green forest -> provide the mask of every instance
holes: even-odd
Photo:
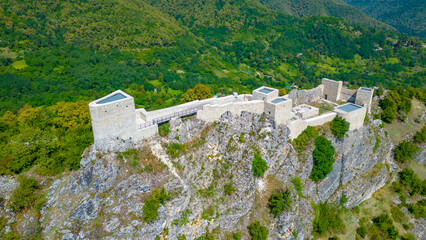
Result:
[[[364,0],[344,0],[349,4],[361,10],[370,16],[375,18],[396,28],[401,32],[405,33],[425,39],[426,37],[426,6],[424,1],[420,0],[372,0],[368,1]]]
[[[33,106],[50,106],[62,101],[93,100],[119,88],[135,96],[136,106],[154,109],[168,106],[181,102],[181,95],[199,83],[207,84],[214,93],[250,92],[254,88],[265,84],[280,88],[293,84],[301,88],[309,88],[317,85],[322,77],[348,81],[350,87],[379,85],[385,87],[396,85],[423,87],[425,75],[425,51],[419,39],[395,32],[364,27],[348,23],[341,19],[330,17],[315,17],[297,18],[270,10],[257,1],[174,1],[108,0],[101,3],[97,0],[59,2],[50,0],[32,1],[5,0],[0,7],[0,113],[10,110],[15,113],[26,104]]]

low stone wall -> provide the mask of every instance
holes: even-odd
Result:
[[[138,139],[135,140],[141,140],[143,139],[152,137],[158,134],[158,126],[159,125],[155,124],[148,127],[141,129],[137,130],[136,135],[136,136]]]
[[[289,98],[293,100],[293,106],[295,106],[306,103],[318,101],[322,96],[323,94],[323,85],[319,85],[319,86],[313,89],[307,90],[299,90],[295,89],[291,91],[290,92],[287,96]]]
[[[233,96],[229,96],[218,98],[212,98],[201,100],[197,100],[186,103],[171,107],[152,111],[148,112],[143,109],[137,109],[136,111],[138,118],[146,122],[149,122],[157,118],[173,114],[182,111],[210,104],[211,105],[219,105],[228,103],[248,101],[246,100],[251,99],[251,95],[240,95],[236,98]]]
[[[252,101],[236,102],[219,105],[204,105],[202,110],[198,111],[197,116],[198,119],[208,122],[212,122],[218,120],[224,113],[228,111],[234,115],[238,115],[242,113],[240,112],[246,111],[251,113],[262,114],[264,111],[264,101],[260,100],[254,100]]]
[[[336,116],[337,114],[333,112],[329,113],[327,113],[316,117],[303,120],[295,120],[290,122],[287,126],[288,127],[290,131],[289,138],[292,139],[296,138],[309,126],[317,126],[322,125],[333,120]]]
[[[344,88],[342,88],[341,91],[340,100],[345,101],[351,102],[355,102],[356,95],[357,91],[352,89]]]

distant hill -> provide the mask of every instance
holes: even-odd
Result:
[[[294,16],[300,17],[315,16],[332,16],[342,18],[351,23],[354,23],[369,27],[377,27],[390,30],[395,30],[394,28],[375,19],[369,16],[356,8],[349,5],[342,0],[260,0],[261,3],[270,9]]]
[[[9,32],[5,37],[16,40],[22,37],[22,40],[40,38],[46,41],[59,40],[78,46],[94,47],[105,51],[117,46],[129,47],[158,45],[159,46],[169,45],[175,42],[177,36],[181,33],[182,29],[172,17],[159,11],[143,1],[135,0],[107,0],[100,2],[95,0],[83,1],[72,1],[60,2],[51,0],[33,1],[5,0],[0,7],[0,21],[4,23]]]
[[[26,104],[34,106],[49,106],[61,101],[92,100],[119,88],[134,93],[136,104],[149,110],[174,105],[182,101],[181,95],[199,83],[207,84],[215,93],[249,92],[254,88],[264,85],[280,88],[294,84],[300,87],[315,87],[321,78],[325,77],[344,80],[354,86],[381,86],[406,85],[420,87],[424,85],[425,67],[425,50],[419,40],[396,32],[373,28],[366,28],[358,24],[350,24],[342,18],[323,16],[298,17],[306,15],[294,14],[290,15],[270,9],[257,0],[66,0],[62,1],[46,0],[29,1],[19,0],[3,0],[0,9],[0,113],[9,110],[16,111]],[[328,7],[320,11],[325,3],[311,5],[306,2],[309,7],[301,8],[311,13],[325,11],[321,15],[339,16],[333,12],[345,8]],[[360,13],[357,9],[349,7],[352,11]],[[369,17],[360,14],[360,19]]]
[[[349,4],[361,10],[370,16],[375,18],[392,26],[404,33],[420,37],[426,40],[426,0],[344,0]]]

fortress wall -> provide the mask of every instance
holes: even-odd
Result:
[[[136,132],[135,137],[136,139],[134,140],[139,140],[152,137],[158,134],[158,125],[156,124],[151,126],[150,126],[143,129],[138,129]]]
[[[149,122],[156,118],[162,117],[182,111],[191,109],[197,107],[201,107],[208,104],[213,105],[217,105],[236,102],[241,102],[251,98],[251,95],[239,95],[237,99],[233,96],[227,96],[219,98],[212,98],[201,100],[197,100],[167,108],[146,112],[144,108],[136,110],[140,118],[145,120],[145,122]]]
[[[341,91],[342,87],[342,82],[340,81],[330,80],[332,79],[323,78],[322,81],[322,85],[324,85],[323,96],[324,99],[332,101],[336,101],[340,100]]]
[[[355,103],[355,99],[357,91],[355,90],[350,89],[346,88],[342,88],[341,91],[340,100],[344,101],[353,102]]]
[[[313,89],[307,90],[299,90],[295,89],[291,91],[290,92],[287,97],[293,100],[293,106],[295,106],[306,103],[313,102],[314,102],[320,99],[323,95],[323,91],[324,87],[323,85],[319,85],[319,86]]]
[[[238,115],[242,113],[240,112],[246,111],[252,113],[262,114],[264,111],[264,101],[260,100],[252,100],[254,101],[239,102],[229,103],[221,105],[204,105],[202,110],[198,111],[197,118],[207,122],[212,122],[218,120],[224,113],[228,111],[234,115]]]
[[[287,126],[288,127],[290,131],[289,138],[292,139],[296,138],[309,126],[317,126],[322,125],[333,120],[337,114],[333,112],[329,113],[327,113],[316,117],[304,120],[295,120],[290,122]]]

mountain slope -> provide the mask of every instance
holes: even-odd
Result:
[[[344,0],[349,4],[361,10],[367,14],[394,27],[400,31],[411,35],[420,37],[424,39],[426,38],[426,0]]]
[[[270,9],[294,16],[300,17],[313,16],[332,16],[342,18],[351,23],[361,24],[361,25],[369,27],[377,27],[381,28],[394,30],[394,28],[387,25],[375,19],[368,16],[361,11],[349,5],[342,0],[271,0],[260,0],[260,2]]]
[[[58,40],[79,46],[92,47],[105,51],[117,46],[131,47],[157,45],[161,46],[173,44],[177,36],[182,32],[182,28],[178,25],[174,19],[142,1],[134,0],[127,1],[117,0],[108,0],[100,2],[96,0],[92,0],[79,2],[71,1],[60,2],[51,0],[46,0],[30,2],[15,0],[5,0],[0,9],[0,22],[4,24],[9,33],[2,36],[3,40],[12,40],[13,38],[30,39],[38,38],[40,42]]]

